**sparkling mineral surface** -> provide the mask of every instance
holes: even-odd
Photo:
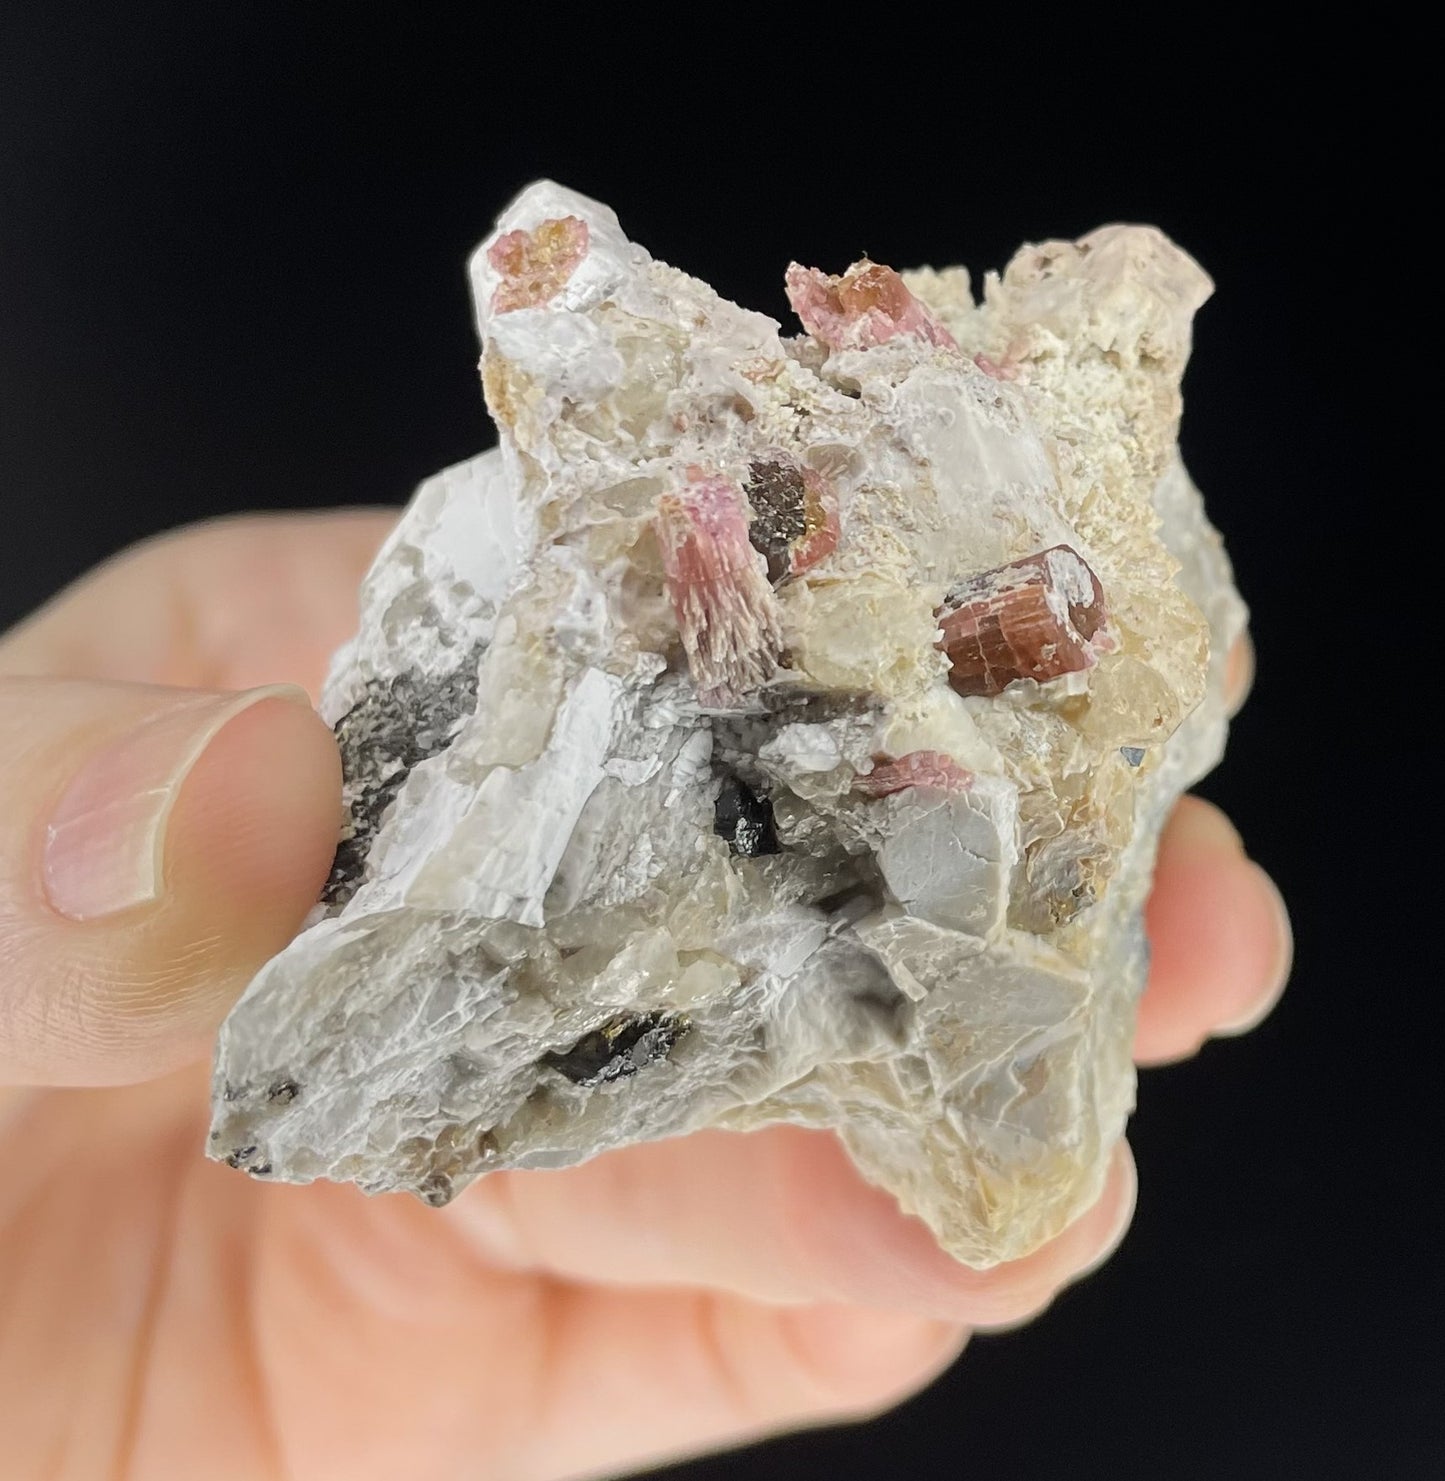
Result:
[[[1147,959],[1141,916],[1161,822],[1177,795],[1218,760],[1225,739],[1224,658],[1245,614],[1175,444],[1191,317],[1212,286],[1195,263],[1153,228],[1116,226],[1022,250],[975,303],[964,269],[788,268],[785,287],[806,333],[792,336],[630,243],[607,207],[545,181],[519,195],[470,261],[485,393],[501,446],[423,482],[364,583],[360,632],[336,657],[322,702],[344,756],[347,821],[323,898],[304,932],[255,979],[222,1028],[209,1152],[258,1178],[345,1180],[442,1204],[487,1170],[565,1165],[636,1140],[783,1121],[836,1130],[864,1172],[926,1221],[951,1253],[977,1267],[1026,1254],[1093,1201],[1133,1098],[1130,1038]]]

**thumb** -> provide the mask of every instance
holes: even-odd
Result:
[[[151,1078],[203,1055],[218,1023],[258,967],[290,939],[319,894],[335,847],[340,811],[340,765],[332,737],[299,688],[273,687],[236,694],[42,678],[0,678],[0,1083],[103,1085]]]

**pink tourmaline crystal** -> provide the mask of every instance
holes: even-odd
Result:
[[[776,600],[749,537],[747,508],[740,488],[721,476],[707,476],[696,468],[688,470],[689,484],[659,499],[656,527],[668,592],[699,698],[706,704],[728,704],[741,689],[765,682],[773,674],[781,642]]]
[[[1019,368],[1009,360],[995,361],[980,351],[973,356],[973,361],[978,368],[993,379],[1012,382],[1018,378]]]
[[[842,276],[832,276],[794,262],[788,267],[785,280],[789,301],[807,331],[833,349],[862,348],[878,345],[900,335],[909,335],[941,347],[958,348],[951,334],[909,290],[895,270],[864,259],[850,266]]]
[[[493,294],[491,306],[494,312],[502,313],[545,304],[561,290],[588,252],[589,228],[585,221],[575,216],[542,221],[532,232],[516,230],[499,237],[487,251],[488,262],[504,278]]]
[[[856,776],[854,789],[872,797],[881,797],[913,787],[926,787],[952,793],[966,792],[973,786],[974,774],[960,766],[946,753],[929,750],[918,750],[897,758],[876,758],[872,771]]]
[[[1041,683],[1094,666],[1100,653],[1114,646],[1104,630],[1107,614],[1101,585],[1087,563],[1068,545],[1060,545],[972,577],[949,594],[937,615],[942,635],[938,644],[951,662],[950,683],[962,695],[996,695],[1014,681],[1027,678]]]

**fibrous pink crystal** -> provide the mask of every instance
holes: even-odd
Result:
[[[728,479],[689,468],[687,484],[659,499],[656,528],[669,597],[691,674],[705,702],[725,704],[745,688],[764,682],[774,672],[780,641],[776,605],[759,556],[750,542],[747,513],[741,490]]]

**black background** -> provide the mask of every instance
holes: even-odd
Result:
[[[1428,633],[1410,626],[1410,592],[1429,588],[1434,465],[1403,486],[1386,466],[1406,416],[1384,413],[1406,371],[1422,307],[1375,286],[1411,266],[1376,175],[1406,168],[1405,143],[1372,117],[1370,61],[1327,56],[1307,38],[1277,57],[1248,42],[1133,33],[1101,13],[1075,36],[1021,16],[979,18],[957,37],[895,14],[676,12],[669,33],[582,12],[570,33],[538,6],[455,26],[378,7],[194,6],[6,8],[0,50],[0,627],[123,543],[175,523],[246,508],[400,501],[420,478],[491,440],[478,389],[463,257],[517,187],[545,173],[614,204],[629,235],[733,297],[782,317],[781,269],[791,256],[836,270],[865,250],[879,260],[1001,266],[1020,240],[1076,235],[1108,219],[1156,221],[1217,278],[1186,385],[1185,455],[1230,543],[1260,649],[1259,683],[1222,767],[1202,789],[1230,811],[1295,908],[1299,951],[1292,991],[1262,1031],[1143,1078],[1132,1133],[1143,1185],[1135,1228],[1115,1261],[1024,1332],[977,1339],[960,1365],[923,1397],[862,1429],[809,1434],[667,1473],[696,1480],[909,1477],[1413,1478],[1445,1474],[1437,1215],[1440,971],[1423,928],[1439,915],[1439,892],[1412,886],[1438,844],[1421,716],[1407,686],[1433,670]]]

